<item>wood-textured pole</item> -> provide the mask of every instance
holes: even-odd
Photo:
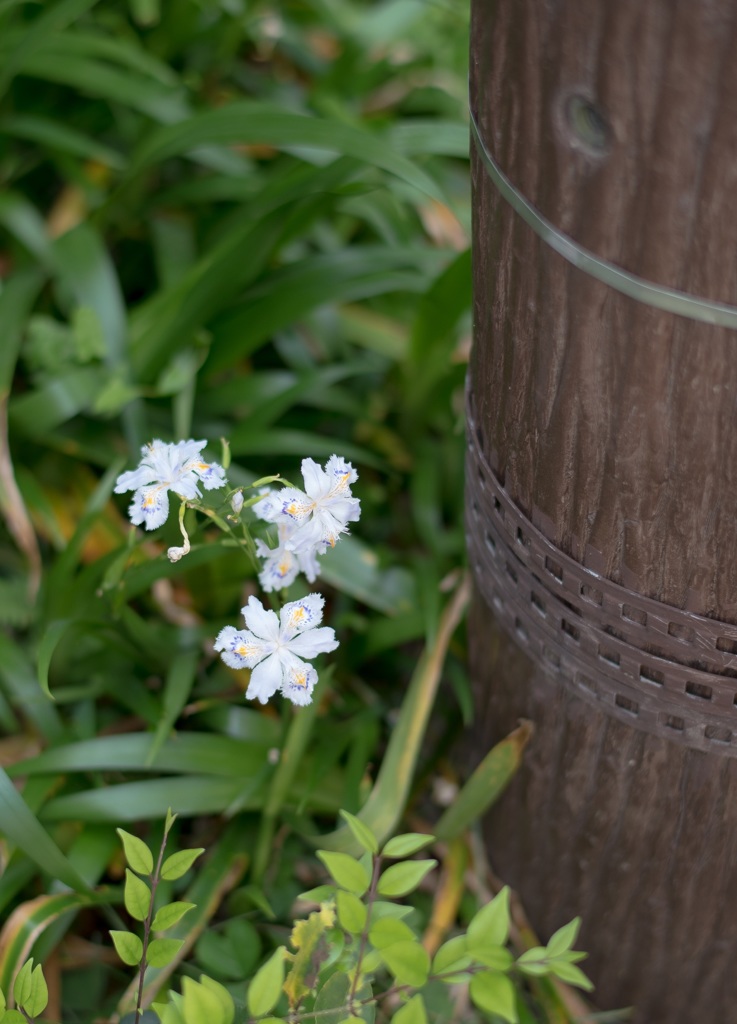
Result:
[[[480,159],[473,159],[475,336],[470,375],[479,444],[513,502],[561,552],[636,594],[727,623],[737,623],[737,331],[697,323],[629,299],[570,265],[535,234],[499,195]],[[499,874],[520,890],[530,917],[544,935],[579,913],[598,1004],[610,1008],[634,1003],[640,1024],[723,1024],[737,1017],[737,759],[693,750],[637,729],[582,699],[495,626],[485,602],[477,596],[470,622],[471,657],[479,709],[479,749],[485,749],[527,716],[537,727],[522,772],[488,823],[490,855]],[[485,143],[506,175],[550,222],[593,253],[649,281],[716,301],[737,305],[737,6],[725,0],[707,2],[576,0],[473,0],[470,99]]]

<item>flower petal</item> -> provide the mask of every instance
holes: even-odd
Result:
[[[165,486],[159,484],[138,489],[129,508],[130,521],[135,525],[145,524],[146,530],[152,530],[162,525],[166,521],[169,511],[169,503],[168,492]]]
[[[235,669],[252,668],[273,652],[273,645],[264,642],[248,631],[240,631],[231,626],[226,626],[219,632],[214,645],[214,649],[221,652],[221,658],[226,664]]]
[[[283,672],[282,664],[278,655],[274,653],[259,664],[253,669],[246,695],[246,699],[257,699],[262,703],[266,703],[282,684]]]
[[[325,466],[325,472],[331,480],[331,494],[350,495],[350,485],[358,480],[358,474],[351,464],[340,457],[334,454],[328,460]]]
[[[332,484],[332,480],[315,461],[310,458],[304,458],[301,464],[301,469],[304,481],[305,489],[306,494],[313,500],[319,500],[329,493]]]
[[[289,640],[286,646],[291,653],[306,658],[313,658],[322,653],[327,653],[334,650],[339,646],[339,642],[335,638],[335,631],[330,627],[322,627],[301,633]]]
[[[311,666],[294,657],[284,672],[281,687],[282,695],[297,705],[304,706],[311,703],[313,690],[318,678],[316,670]]]
[[[275,495],[278,503],[277,515],[288,522],[303,523],[315,508],[315,503],[304,493],[295,488],[284,488]]]
[[[280,640],[284,642],[289,640],[296,635],[319,625],[322,619],[322,611],[324,604],[324,599],[321,594],[315,593],[307,596],[297,601],[286,603],[280,612]]]
[[[265,609],[262,603],[255,596],[251,596],[247,605],[242,608],[242,613],[249,629],[260,639],[274,643],[278,642],[279,634],[279,620],[275,612]]]

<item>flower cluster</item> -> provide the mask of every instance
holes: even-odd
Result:
[[[199,488],[200,482],[207,491],[225,486],[224,472],[220,464],[204,462],[200,454],[207,442],[191,440],[170,444],[155,439],[151,444],[141,448],[142,458],[138,468],[118,475],[115,487],[115,494],[132,490],[136,491],[128,512],[133,525],[144,525],[148,531],[163,525],[169,512],[169,490],[185,499],[194,500],[201,496]]]
[[[237,630],[231,626],[224,627],[219,634],[214,646],[226,664],[233,668],[248,668],[252,670],[246,698],[266,703],[278,690],[296,704],[305,705],[310,703],[317,676],[315,669],[300,658],[312,659],[318,654],[333,651],[339,646],[333,629],[328,627],[317,628],[322,620],[323,597],[319,594],[312,594],[300,600],[288,603],[282,608],[278,618],[275,612],[265,609],[260,601],[252,596],[242,611],[248,630]]]
[[[275,491],[267,491],[253,509],[262,520],[278,525],[278,545],[272,549],[260,541],[256,543],[258,553],[265,561],[259,579],[265,591],[270,592],[290,585],[301,570],[309,582],[314,582],[320,570],[317,556],[334,546],[341,534],[348,532],[348,523],[357,521],[360,516],[360,501],[352,496],[350,486],[359,477],[352,465],[336,455],[332,455],[322,469],[314,460],[307,458],[302,461],[304,491],[290,487]]]
[[[360,501],[352,496],[350,487],[358,478],[351,464],[334,454],[322,468],[309,457],[302,461],[304,491],[291,487],[264,492],[252,508],[260,518],[277,526],[277,546],[271,549],[263,540],[255,540],[256,552],[264,562],[259,578],[266,592],[287,588],[301,571],[312,584],[320,571],[318,556],[325,553],[360,515]],[[319,593],[285,604],[278,616],[253,596],[242,610],[247,627],[244,631],[228,625],[219,632],[214,647],[228,667],[252,670],[246,696],[265,702],[278,691],[297,705],[309,705],[318,676],[313,666],[303,661],[338,648],[333,628],[320,627],[324,599]],[[119,475],[114,492],[135,491],[129,511],[131,522],[151,530],[163,525],[168,516],[170,490],[188,502],[200,498],[199,484],[209,491],[226,485],[223,467],[202,461],[201,452],[207,442],[191,440],[170,444],[156,440],[142,449],[142,459],[137,469]],[[170,561],[177,561],[190,551],[189,539],[183,524],[184,503],[179,516],[184,545],[168,549]],[[245,503],[240,489],[230,499],[236,517]]]

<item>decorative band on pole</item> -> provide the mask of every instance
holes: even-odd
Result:
[[[577,695],[641,730],[702,750],[737,757],[737,627],[646,598],[599,575],[556,548],[510,498],[481,451],[469,393],[468,403],[467,500],[467,543],[476,585],[503,628],[521,643],[526,654],[556,676]],[[533,511],[533,519],[544,519]]]
[[[552,225],[509,180],[493,158],[482,137],[472,110],[470,120],[472,135],[477,150],[491,179],[502,196],[534,231],[554,250],[576,267],[631,298],[659,309],[704,323],[737,329],[737,307],[701,298],[649,282],[593,254]]]

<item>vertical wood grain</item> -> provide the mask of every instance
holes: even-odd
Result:
[[[737,623],[737,333],[663,313],[626,298],[575,269],[550,249],[504,204],[477,158],[473,161],[475,336],[470,375],[482,446],[514,501],[530,518],[534,508],[548,517],[550,540],[574,558],[636,592],[694,612]],[[490,612],[477,597],[470,624],[472,666],[479,706],[479,748],[485,749],[527,716],[538,728],[521,774],[490,820],[490,855],[501,875],[519,888],[535,925],[546,935],[580,912],[599,1003],[608,1007],[635,1003],[640,1024],[721,1024],[733,1018],[737,992],[737,761],[688,750],[631,729],[564,691],[505,636],[488,628]],[[474,0],[472,20],[471,97],[483,138],[507,176],[551,222],[591,251],[652,282],[737,305],[737,7],[726,0],[700,2],[575,0]],[[568,115],[573,96],[591,104],[603,125],[603,146],[587,143]]]

